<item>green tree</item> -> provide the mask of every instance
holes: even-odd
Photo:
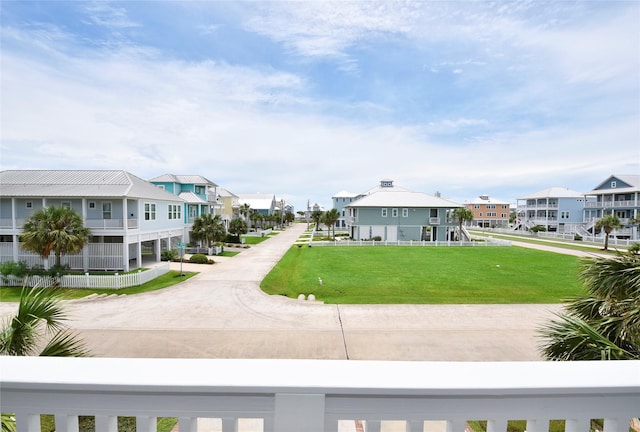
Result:
[[[330,232],[333,228],[333,238],[335,238],[335,225],[339,218],[340,218],[340,214],[338,210],[334,208],[326,212],[323,217],[325,225],[327,226]]]
[[[604,250],[608,250],[609,237],[611,232],[615,229],[621,228],[621,224],[619,218],[613,215],[606,215],[601,218],[597,220],[595,224],[595,228],[599,230],[604,230],[605,233]]]
[[[319,210],[316,210],[311,213],[311,218],[314,222],[317,228],[319,228],[323,217],[323,212]]]
[[[88,354],[83,342],[74,335],[64,324],[67,317],[63,309],[60,296],[60,291],[54,288],[37,288],[29,289],[23,288],[18,308],[17,314],[4,322],[0,334],[0,355],[19,356],[52,356],[75,357],[87,356]],[[41,346],[48,338],[48,342],[42,349]]]
[[[587,289],[587,293],[570,301],[563,312],[539,330],[542,341],[541,350],[546,359],[561,360],[640,359],[640,255],[633,253],[619,253],[613,258],[585,258],[580,276]]]
[[[24,224],[23,233],[20,237],[21,246],[26,250],[38,253],[45,260],[45,266],[48,266],[48,258],[53,251],[55,257],[55,267],[61,267],[61,256],[65,254],[74,254],[80,252],[91,237],[91,231],[83,225],[82,217],[73,210],[63,207],[48,206],[34,212]]]
[[[251,209],[250,204],[246,203],[245,203],[240,206],[239,210],[239,214],[244,216],[245,217],[245,221],[247,226],[249,225],[249,218],[251,214]]]
[[[286,212],[284,216],[284,221],[288,224],[290,224],[295,221],[295,216],[292,212],[288,211],[290,212]]]
[[[463,233],[463,229],[462,227],[464,222],[473,220],[473,212],[465,207],[458,207],[453,211],[452,215],[454,219],[458,221],[459,225],[459,241],[462,241]]]
[[[235,218],[230,221],[228,230],[230,234],[235,236],[239,239],[242,234],[247,234],[248,230],[246,221],[241,218]]]
[[[220,215],[204,214],[194,220],[192,231],[194,239],[204,241],[208,247],[212,246],[214,242],[221,241],[225,238],[226,232],[223,222]]]

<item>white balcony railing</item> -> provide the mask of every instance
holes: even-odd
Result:
[[[180,432],[196,432],[199,418],[218,418],[223,432],[247,430],[245,419],[257,419],[250,430],[277,432],[316,432],[357,430],[376,431],[424,431],[431,421],[443,421],[447,432],[465,432],[467,420],[487,420],[487,432],[506,431],[509,420],[526,420],[526,432],[548,431],[549,420],[565,420],[565,432],[588,432],[591,419],[604,419],[604,432],[627,432],[632,419],[640,415],[640,361],[554,362],[503,362],[485,363],[282,360],[142,359],[0,357],[2,412],[15,413],[18,432],[40,432],[40,414],[55,414],[56,432],[77,432],[79,415],[95,416],[96,432],[117,432],[117,416],[135,416],[138,432],[155,432],[157,417],[178,417]]]

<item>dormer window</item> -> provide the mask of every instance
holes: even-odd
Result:
[[[612,189],[617,187],[617,182],[615,181],[611,181],[611,185],[610,186]]]

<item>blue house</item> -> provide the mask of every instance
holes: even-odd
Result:
[[[517,199],[517,219],[513,229],[529,229],[537,225],[544,226],[548,232],[576,232],[583,224],[583,210],[588,201],[594,199],[585,197],[584,193],[561,187],[550,187]]]
[[[626,238],[637,239],[637,231],[632,223],[640,217],[640,175],[611,175],[586,195],[591,198],[586,204],[584,210],[584,221],[587,223],[586,230],[592,230],[594,222],[606,215],[613,215],[618,217],[624,228],[620,230],[616,230],[615,235],[620,238]]]
[[[423,193],[410,191],[400,187],[394,186],[392,180],[385,179],[381,181],[379,186],[363,194],[345,207],[347,214],[347,227],[352,238],[356,240],[369,240],[378,239],[382,241],[443,241],[457,239],[458,222],[452,217],[452,212],[463,205]]]

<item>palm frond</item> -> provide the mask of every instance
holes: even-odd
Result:
[[[548,360],[591,360],[614,359],[618,360],[633,359],[640,359],[638,352],[631,352],[617,345],[599,332],[598,329],[581,319],[565,314],[557,314],[557,320],[552,320],[540,329],[541,344],[539,349]]]
[[[70,357],[83,357],[90,356],[83,341],[79,339],[74,333],[67,329],[57,332],[45,347],[39,355],[42,356]]]

